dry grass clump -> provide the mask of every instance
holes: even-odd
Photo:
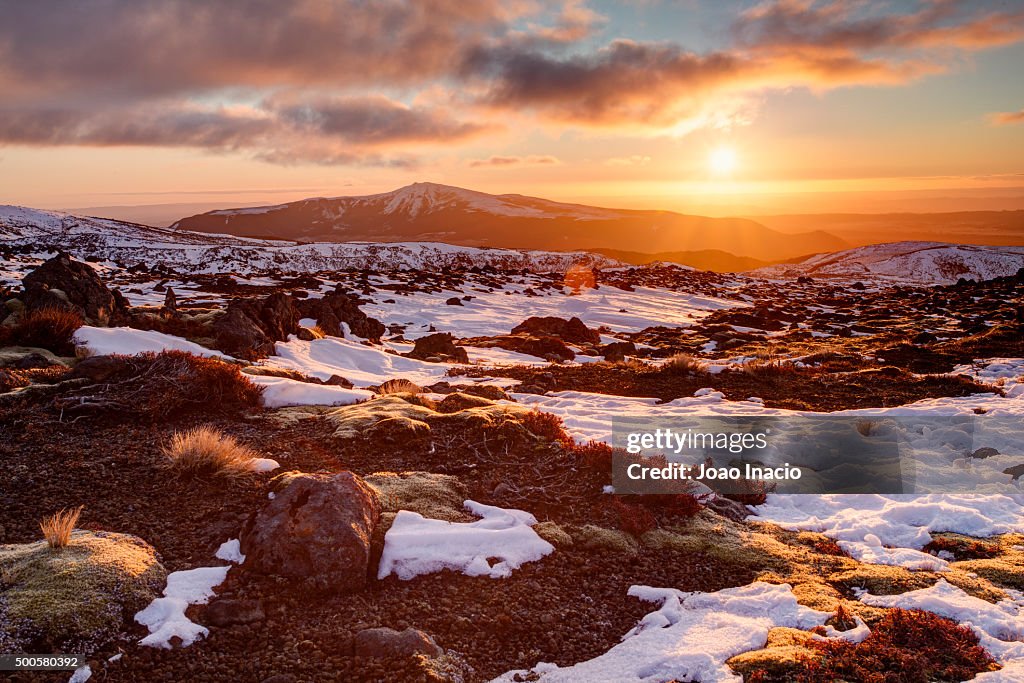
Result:
[[[423,391],[420,386],[405,378],[394,378],[383,382],[377,389],[377,393],[381,395],[385,395],[403,393],[410,393],[417,394]]]
[[[209,426],[202,426],[183,432],[175,433],[161,451],[164,457],[163,466],[179,475],[197,477],[211,476],[225,478],[237,478],[253,473],[252,461],[259,456],[254,450],[237,442],[235,438]]]
[[[63,509],[39,522],[40,528],[49,547],[57,549],[66,547],[70,540],[71,534],[79,519],[83,506],[72,509]]]
[[[71,354],[75,351],[72,338],[76,330],[84,324],[82,316],[74,309],[52,306],[28,311],[8,333],[10,343],[31,347],[44,348],[59,354]]]
[[[685,353],[677,353],[667,359],[665,363],[661,366],[661,372],[667,374],[675,375],[698,374],[706,371],[706,364],[689,354]]]

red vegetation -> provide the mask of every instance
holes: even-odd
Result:
[[[76,368],[74,374],[92,379],[95,383],[58,397],[54,405],[67,413],[112,412],[155,420],[178,414],[201,412],[206,413],[229,413],[259,406],[263,388],[251,383],[237,366],[212,358],[206,358],[179,351],[166,351],[159,353],[147,353],[134,356],[103,356],[84,359]]]
[[[636,537],[639,537],[657,527],[657,520],[653,513],[642,505],[628,503],[616,497],[612,499],[612,504],[618,514],[618,528]]]
[[[970,629],[928,612],[913,610],[892,609],[874,626],[868,638],[856,644],[841,640],[817,641],[812,646],[820,651],[820,657],[806,661],[802,670],[789,680],[811,683],[842,680],[876,683],[927,683],[933,681],[959,681],[972,679],[978,672],[995,669],[993,659],[978,643],[978,639]]]
[[[556,415],[535,409],[523,417],[523,426],[529,431],[535,435],[568,448],[575,446],[575,441],[565,432],[563,420]]]
[[[972,559],[987,559],[999,555],[999,544],[980,540],[943,536],[936,536],[923,548],[925,552],[936,554],[943,550],[951,553],[957,560]]]
[[[847,554],[838,544],[835,540],[825,537],[814,541],[812,547],[817,551],[824,554],[836,556],[846,556]]]
[[[72,338],[75,331],[84,324],[83,317],[76,311],[68,308],[46,307],[27,312],[9,332],[7,343],[31,347],[44,348],[59,354],[68,355],[75,353]]]

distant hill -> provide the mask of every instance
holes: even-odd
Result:
[[[599,248],[588,250],[634,265],[644,265],[656,262],[664,262],[684,265],[699,269],[723,273],[730,272],[742,272],[768,266],[771,262],[750,257],[736,256],[723,250],[711,249],[704,250],[650,253]],[[807,254],[790,260],[796,261],[805,260]]]
[[[714,250],[766,261],[846,248],[849,244],[819,229],[787,235],[746,218],[715,218],[685,215],[667,211],[609,209],[557,202],[514,194],[495,195],[433,183],[416,183],[391,192],[365,196],[308,199],[272,206],[217,210],[184,218],[173,224],[171,228],[249,237],[315,241],[373,241],[382,242],[435,241],[459,245],[544,250],[608,249],[649,253]]]
[[[848,278],[881,279],[896,282],[918,284],[951,284],[962,278],[979,280],[1015,274],[1020,268],[1024,268],[1024,247],[963,245],[935,242],[916,242],[908,241],[864,246],[834,253],[816,255],[798,263],[773,265],[754,271],[753,275],[789,278],[801,276],[816,278]]]

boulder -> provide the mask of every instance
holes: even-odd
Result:
[[[630,341],[620,341],[603,345],[598,349],[600,353],[606,361],[616,362],[625,360],[627,355],[634,355],[638,352],[634,343]]]
[[[401,355],[411,358],[428,361],[435,358],[448,362],[469,363],[468,354],[464,348],[455,345],[453,336],[449,333],[436,333],[416,339],[413,351]]]
[[[121,633],[125,622],[160,594],[166,582],[167,573],[154,549],[140,538],[131,535],[95,531],[73,531],[68,546],[53,549],[44,541],[24,544],[0,545],[0,647],[1,652],[19,652],[31,647],[33,652],[68,652],[90,654]]]
[[[265,619],[265,613],[260,602],[256,600],[233,599],[223,598],[210,603],[205,612],[205,623],[218,627],[226,627],[260,622]]]
[[[446,300],[446,305],[455,306],[463,306],[462,300],[457,297],[452,297]]]
[[[475,338],[463,340],[462,343],[468,346],[487,348],[494,347],[534,356],[547,360],[556,361],[574,360],[576,356],[575,352],[557,337],[549,336],[535,336],[522,333],[518,334]]]
[[[563,341],[575,343],[600,343],[600,334],[596,331],[589,329],[578,317],[573,317],[568,320],[556,317],[550,316],[546,317],[531,317],[512,329],[512,334],[523,333],[540,337],[546,336],[555,337]]]
[[[410,627],[402,631],[397,631],[391,628],[382,627],[364,629],[356,633],[353,642],[355,655],[360,657],[375,658],[396,658],[409,657],[420,654],[430,657],[436,657],[443,654],[443,649],[435,642],[433,638],[424,632]]]
[[[274,342],[286,340],[288,336],[299,331],[298,321],[300,316],[290,297],[277,291],[263,301],[243,300],[231,301],[226,310],[213,324],[213,332],[215,348],[236,357],[254,360],[271,354],[274,349]]]
[[[51,307],[71,308],[79,312],[90,322],[97,324],[107,324],[118,309],[114,296],[103,283],[94,269],[88,265],[71,259],[67,254],[58,254],[24,276],[22,283],[24,293],[21,299],[29,310]]]
[[[360,309],[358,299],[341,292],[334,292],[317,299],[304,299],[296,303],[301,316],[316,319],[318,327],[330,336],[343,337],[342,322],[348,326],[353,335],[377,341],[387,330],[381,322],[368,316]]]
[[[246,557],[245,570],[303,580],[317,590],[350,591],[362,589],[367,581],[371,541],[374,529],[379,522],[381,510],[377,493],[359,477],[347,470],[333,474],[286,473],[275,478],[275,498],[248,519],[240,537],[241,551]]]

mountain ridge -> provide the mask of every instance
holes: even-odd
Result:
[[[551,250],[610,249],[655,253],[721,249],[738,256],[770,261],[849,247],[847,243],[824,231],[809,231],[788,235],[768,228],[750,219],[696,216],[661,210],[615,209],[560,202],[518,194],[492,194],[435,183],[415,183],[392,191],[362,196],[320,197],[267,206],[215,210],[179,219],[170,228],[260,238],[292,239],[306,241],[439,241],[464,246]]]

